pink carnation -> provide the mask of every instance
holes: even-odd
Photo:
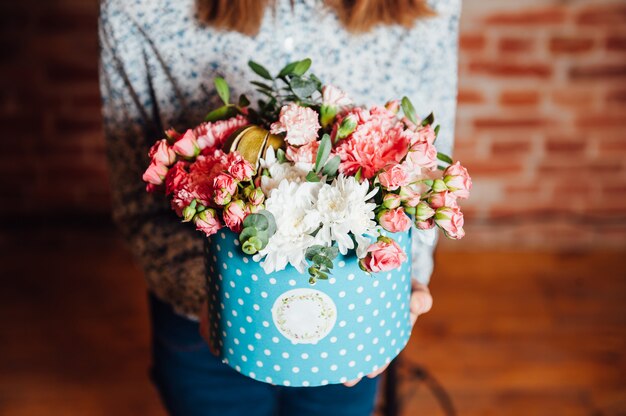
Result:
[[[417,167],[430,170],[436,169],[437,165],[437,150],[432,144],[427,141],[417,141],[411,145],[407,158],[411,164]]]
[[[387,210],[382,211],[378,216],[378,221],[381,226],[386,230],[392,232],[399,232],[408,230],[411,227],[412,223],[411,219],[407,216],[402,207],[393,209]]]
[[[213,122],[202,123],[193,130],[196,135],[199,148],[204,151],[212,151],[222,147],[226,140],[233,132],[249,123],[248,119],[242,115],[238,115],[229,119]]]
[[[317,132],[321,127],[319,123],[319,117],[318,113],[310,108],[300,106],[294,103],[291,103],[282,107],[279,116],[279,121],[272,124],[270,130],[272,134],[286,133],[285,139],[288,144],[295,146],[300,146],[311,142],[317,139]]]
[[[398,123],[393,113],[382,107],[375,107],[369,112],[362,110],[355,110],[349,113],[358,119],[358,125],[352,134],[338,144],[335,150],[341,159],[340,172],[347,175],[355,175],[360,168],[362,178],[371,178],[387,165],[399,163],[407,153],[409,146],[409,135],[404,133],[402,125]]]
[[[218,205],[225,205],[229,203],[232,197],[237,191],[237,182],[234,177],[227,173],[221,173],[214,178],[212,185],[214,190],[214,194],[213,201]]]
[[[286,155],[287,159],[294,163],[298,163],[313,164],[315,161],[320,142],[316,140],[305,145],[297,147],[291,146],[287,147]]]
[[[366,256],[360,260],[361,267],[372,273],[383,272],[395,269],[401,266],[402,263],[407,260],[407,256],[397,243],[393,240],[388,238],[382,238],[368,248]]]
[[[167,196],[173,194],[179,191],[186,182],[188,175],[187,169],[188,165],[188,162],[179,161],[169,170],[165,178],[166,192]]]

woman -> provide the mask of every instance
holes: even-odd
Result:
[[[236,92],[259,98],[248,82],[253,76],[246,64],[250,58],[276,72],[288,62],[308,57],[313,59],[313,73],[348,92],[356,102],[369,105],[405,95],[410,97],[421,115],[434,111],[442,127],[438,142],[439,151],[451,153],[456,96],[456,50],[460,0],[433,0],[427,5],[419,0],[280,0],[272,1],[242,0],[182,0],[103,0],[101,7],[100,31],[101,47],[101,84],[113,190],[114,217],[144,269],[149,288],[153,333],[153,378],[171,415],[297,414],[302,415],[364,415],[372,413],[378,374],[341,385],[307,388],[276,387],[244,377],[212,356],[199,334],[198,317],[205,297],[202,235],[181,225],[163,200],[145,192],[141,177],[147,163],[147,151],[165,128],[195,125],[219,100],[210,85],[216,75],[224,76]],[[432,271],[432,249],[416,240],[413,244],[414,290],[411,303],[412,320],[430,309],[432,301],[426,285]]]

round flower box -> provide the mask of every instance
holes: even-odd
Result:
[[[409,313],[411,248],[410,231],[393,234],[394,238],[409,258],[400,268],[388,272],[368,275],[359,268],[357,259],[353,252],[335,259],[333,272],[328,280],[320,280],[313,286],[308,281],[308,274],[302,274],[290,265],[283,271],[266,274],[260,265],[242,252],[236,233],[223,229],[210,238],[207,245],[207,281],[211,342],[223,361],[242,374],[263,382],[286,386],[318,386],[345,382],[371,373],[388,363],[399,354],[409,339],[411,328]]]

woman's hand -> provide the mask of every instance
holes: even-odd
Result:
[[[426,313],[431,309],[433,303],[433,299],[427,286],[419,283],[413,279],[412,284],[412,291],[410,303],[410,314],[411,324],[414,325],[419,315]],[[210,341],[209,332],[208,307],[208,303],[206,300],[201,307],[200,316],[200,333],[207,343],[212,353],[217,356],[219,353]],[[388,365],[386,365],[373,373],[366,375],[370,378],[373,378],[379,375],[385,371]],[[360,378],[343,383],[346,386],[351,387],[357,384],[361,380]]]
[[[432,308],[433,300],[429,290],[427,286],[417,282],[418,281],[412,280],[412,291],[410,303],[410,314],[411,324],[414,325],[419,315],[426,313]],[[366,375],[370,378],[373,378],[379,375],[385,371],[388,365],[386,365],[373,373]],[[358,383],[361,379],[361,378],[349,381],[343,384],[348,387],[352,387]]]

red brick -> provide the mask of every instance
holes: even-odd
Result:
[[[626,24],[626,6],[617,4],[613,6],[611,5],[606,5],[602,6],[593,4],[592,6],[580,11],[576,17],[577,24],[586,25],[599,25],[597,26],[613,25],[620,26]]]
[[[594,98],[595,88],[591,89],[576,89],[571,87],[563,90],[556,90],[552,92],[552,99],[554,103],[562,107],[573,108],[585,110],[594,106]]]
[[[592,130],[613,129],[611,128],[617,129],[626,126],[626,118],[622,115],[615,115],[603,113],[595,114],[586,113],[578,116],[576,120],[576,125],[579,129],[588,130]]]
[[[486,24],[497,25],[502,25],[507,26],[511,25],[526,26],[543,26],[549,24],[558,24],[565,21],[565,12],[563,8],[557,7],[550,7],[548,8],[544,8],[529,10],[518,10],[508,13],[499,13],[488,16],[485,20]]]
[[[459,89],[457,99],[459,104],[476,104],[484,102],[484,97],[479,91],[461,88]]]
[[[539,101],[539,94],[537,91],[527,90],[519,90],[517,91],[503,91],[500,96],[500,103],[505,106],[523,106],[536,105]]]
[[[549,155],[565,155],[569,156],[576,155],[580,155],[584,153],[587,147],[588,140],[583,139],[579,138],[548,138],[545,144],[546,150]]]
[[[485,36],[481,34],[462,33],[459,38],[459,44],[461,51],[470,51],[474,52],[482,50],[485,46],[486,42]]]
[[[555,37],[550,40],[550,48],[551,52],[556,53],[579,53],[589,51],[593,49],[594,41],[590,38],[573,38],[559,37]]]
[[[575,66],[570,69],[569,74],[570,78],[575,81],[588,79],[591,80],[604,80],[608,78],[622,78],[626,77],[626,65],[610,64],[601,64],[599,65],[595,65]]]
[[[553,71],[550,65],[539,63],[513,63],[502,61],[474,61],[469,64],[470,71],[474,73],[497,77],[521,77],[542,78],[546,78],[550,77]]]
[[[491,177],[496,177],[499,175],[520,175],[523,169],[523,164],[520,162],[505,160],[496,160],[492,159],[483,161],[471,160],[465,159],[464,164],[472,177],[484,176]]]
[[[498,47],[501,52],[506,53],[513,52],[511,53],[530,52],[534,45],[534,40],[525,38],[512,38],[508,37],[506,38],[502,38],[498,43]]]
[[[513,154],[525,154],[529,152],[531,147],[530,139],[526,140],[506,141],[499,141],[492,143],[491,149],[491,153],[495,156],[509,156]]]
[[[621,36],[613,35],[615,36],[610,36],[606,39],[605,46],[606,44],[606,49],[610,51],[618,51],[622,52],[626,51],[626,36]]]
[[[542,127],[548,124],[548,120],[539,117],[519,118],[482,118],[480,117],[475,119],[473,123],[475,127],[479,128],[488,129],[535,129],[539,127]]]

